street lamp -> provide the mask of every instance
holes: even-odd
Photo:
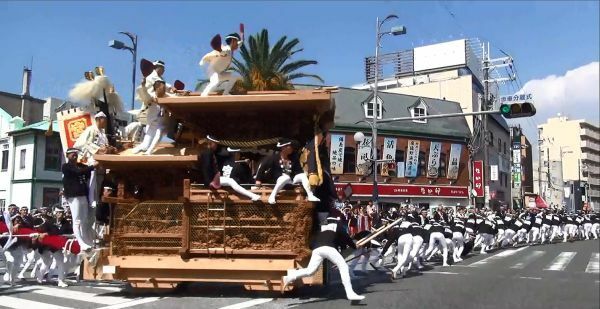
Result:
[[[122,42],[117,40],[110,40],[108,46],[115,49],[124,50],[122,49],[128,50],[132,53],[133,59],[132,83],[131,106],[130,110],[134,110],[135,92],[136,84],[135,79],[136,81],[136,72],[137,50],[137,35],[133,34],[129,32],[118,32],[125,35],[129,37],[132,43],[133,47],[129,47]]]
[[[373,193],[372,197],[374,206],[379,210],[378,198],[379,199],[378,193],[377,172],[377,149],[376,145],[377,141],[377,119],[379,115],[378,108],[378,86],[379,72],[378,68],[379,64],[379,51],[381,38],[385,35],[390,34],[396,36],[406,34],[406,28],[403,26],[398,26],[392,27],[390,31],[386,32],[381,32],[381,28],[386,21],[393,19],[398,19],[398,16],[391,14],[384,18],[381,22],[378,16],[376,22],[376,38],[375,61],[375,74],[373,94],[373,119],[371,124],[372,132],[372,145],[371,143],[373,162]]]

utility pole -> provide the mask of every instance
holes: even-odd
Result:
[[[482,118],[483,120],[483,132],[482,136],[484,140],[483,145],[484,156],[483,159],[483,176],[485,180],[484,183],[484,206],[487,202],[488,197],[486,192],[485,187],[489,187],[490,183],[489,179],[488,160],[488,151],[489,133],[487,128],[488,122],[488,117],[485,113]],[[490,68],[489,63],[489,41],[487,44],[487,48],[484,48],[485,53],[483,62],[484,84],[484,94],[483,99],[480,110],[485,112],[489,103],[489,72]]]
[[[542,135],[542,128],[538,129],[538,156],[539,154],[538,163],[538,193],[541,197],[542,195],[542,152],[541,154],[543,140]]]
[[[490,51],[489,42],[483,44],[483,61],[482,61],[484,93],[480,111],[486,111],[490,109],[492,102],[490,94],[489,84],[506,81],[511,81],[515,79],[515,75],[502,78],[490,78],[490,74],[491,70],[495,70],[496,68],[507,67],[512,67],[513,61],[512,57],[509,56],[500,58],[492,59],[490,57]],[[488,127],[488,118],[487,114],[483,114],[482,120],[483,122],[483,132],[482,136],[483,140],[483,161],[484,171],[483,175],[485,185],[488,189],[488,193],[490,191],[491,183],[489,178],[491,169],[489,162],[488,142],[490,142]],[[484,193],[484,203],[487,202],[488,195]]]

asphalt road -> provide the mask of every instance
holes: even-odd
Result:
[[[248,292],[237,286],[224,285],[196,284],[166,295],[129,295],[119,283],[83,283],[64,289],[49,285],[39,286],[29,280],[24,284],[14,287],[0,286],[0,308],[201,308],[224,308],[228,309],[255,308],[347,308],[351,306],[371,308],[463,308],[511,308],[544,308],[595,309],[600,308],[600,283],[599,262],[600,240],[571,242],[505,249],[492,252],[486,255],[472,254],[462,262],[448,267],[442,267],[436,262],[429,265],[427,270],[419,274],[410,272],[407,278],[392,280],[388,272],[369,269],[361,279],[353,281],[354,289],[367,297],[364,301],[354,304],[347,301],[337,275],[333,275],[332,285],[325,287],[303,287],[289,294]],[[0,264],[0,274],[4,270]]]

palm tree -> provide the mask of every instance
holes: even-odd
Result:
[[[242,80],[237,83],[235,88],[250,91],[281,90],[289,90],[294,88],[292,81],[302,78],[311,78],[323,83],[323,79],[318,75],[299,72],[297,71],[305,66],[317,64],[318,62],[314,60],[291,60],[292,56],[304,50],[296,47],[300,42],[297,38],[288,41],[287,35],[282,37],[271,48],[269,41],[268,30],[264,29],[261,32],[250,36],[246,44],[242,45],[240,49],[240,53],[242,61],[234,58],[231,69],[241,75]],[[196,89],[200,89],[207,80],[199,80]]]

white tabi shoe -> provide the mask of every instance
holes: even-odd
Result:
[[[58,280],[58,284],[57,282],[58,287],[65,288],[69,286],[67,283],[61,280]]]
[[[347,295],[347,299],[353,301],[359,301],[365,299],[365,296],[359,295],[355,293],[354,293],[350,295]]]
[[[261,198],[261,196],[256,194],[253,194],[251,198],[251,200],[255,202],[260,200]]]
[[[274,197],[269,197],[268,202],[268,203],[272,205],[276,204],[276,201]]]

